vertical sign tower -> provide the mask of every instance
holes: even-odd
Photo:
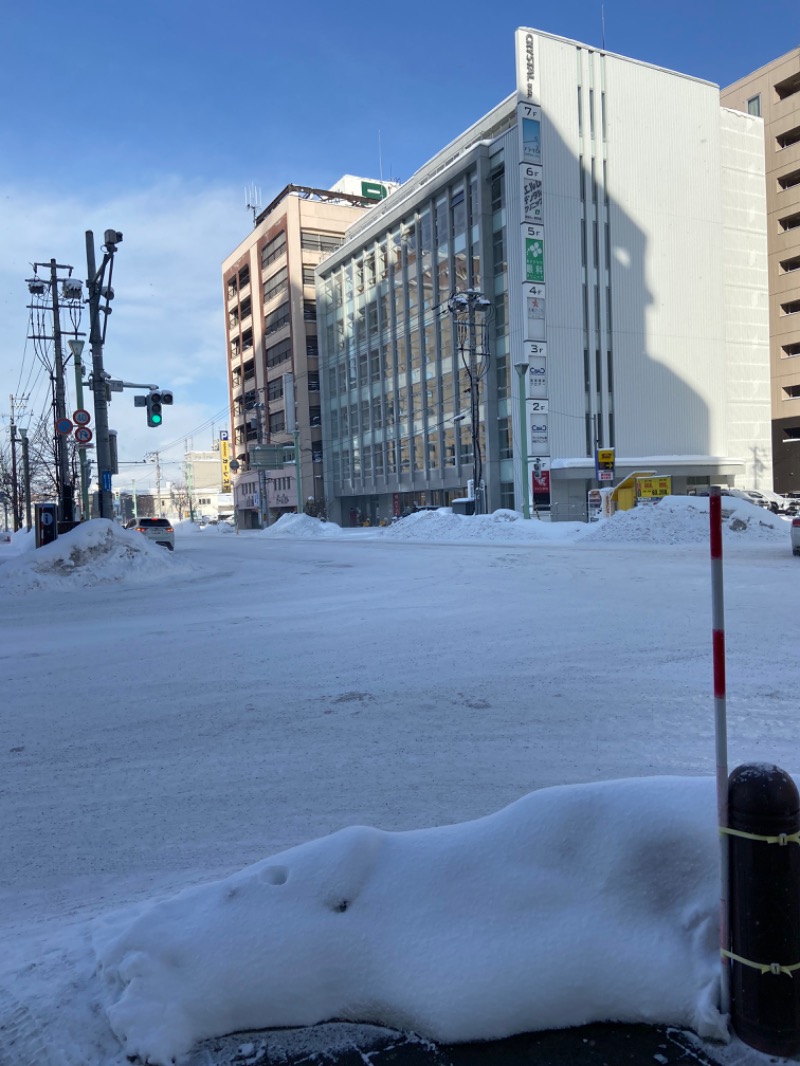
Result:
[[[550,457],[546,319],[545,230],[543,187],[544,165],[542,139],[543,125],[540,92],[538,36],[530,29],[517,29],[516,34],[517,103],[517,124],[519,143],[519,187],[522,219],[518,253],[522,260],[522,335],[528,369],[525,381],[525,397],[526,425],[520,427],[520,434],[527,434],[527,441],[528,469],[522,472],[533,491],[534,502],[550,503]]]

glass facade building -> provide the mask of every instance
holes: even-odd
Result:
[[[508,337],[505,193],[503,150],[492,152],[484,145],[466,154],[461,166],[451,168],[394,219],[387,210],[386,223],[346,255],[334,254],[319,267],[318,295],[328,470],[326,480],[341,503],[341,520],[384,521],[412,504],[441,506],[466,495],[475,467],[474,443],[479,446],[488,507],[513,506],[513,481],[509,413]],[[492,307],[475,315],[473,331],[459,327],[448,303],[455,292],[483,292]],[[483,365],[474,427],[471,410],[471,357]]]

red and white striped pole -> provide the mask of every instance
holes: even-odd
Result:
[[[710,487],[709,497],[712,615],[713,680],[714,690],[717,805],[718,824],[720,828],[728,828],[728,779],[724,610],[721,495],[719,487]],[[720,951],[729,951],[729,920],[728,916],[729,866],[728,836],[720,832]],[[726,955],[721,954],[720,1010],[722,1014],[730,1014],[730,985],[729,962]]]

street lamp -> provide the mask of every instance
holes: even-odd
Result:
[[[480,383],[488,372],[490,357],[488,349],[488,325],[494,311],[493,302],[481,291],[473,289],[452,292],[448,302],[448,309],[453,318],[461,361],[469,379],[471,429],[473,461],[473,486],[474,514],[484,513],[485,506],[480,438]]]
[[[528,439],[526,381],[529,369],[528,360],[514,364],[519,377],[519,428],[520,450],[522,462],[523,500],[523,514],[525,519],[530,519],[530,483],[528,465]]]

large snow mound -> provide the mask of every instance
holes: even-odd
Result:
[[[381,531],[384,536],[393,539],[422,541],[431,540],[524,542],[536,541],[573,540],[580,538],[586,527],[581,523],[553,523],[535,520],[525,520],[516,510],[500,509],[488,515],[467,516],[455,514],[448,508],[442,508],[436,511],[421,511],[407,516]]]
[[[178,562],[168,550],[147,540],[145,536],[133,530],[126,530],[108,519],[95,519],[82,524],[53,542],[32,551],[27,551],[4,562],[0,554],[0,587],[7,592],[19,593],[37,589],[58,589],[131,582],[139,583],[157,579],[165,573],[171,574],[186,568],[187,564]]]
[[[335,536],[341,534],[342,530],[338,524],[330,522],[325,522],[317,518],[302,514],[284,514],[274,523],[262,531],[263,535],[276,537],[293,536],[304,538],[308,537]]]
[[[656,503],[638,506],[630,510],[619,512],[586,528],[585,537],[593,541],[624,542],[648,542],[672,544],[707,543],[709,539],[709,497],[668,496]],[[731,497],[722,497],[722,530],[725,543],[784,540],[788,545],[790,521],[754,504]]]
[[[106,1012],[127,1056],[166,1065],[203,1038],[249,1029],[305,1026],[333,1019],[376,1023],[445,1042],[501,1038],[515,1033],[609,1020],[691,1027],[703,1037],[725,1038],[725,1022],[718,1012],[719,851],[713,778],[657,777],[548,788],[531,794],[492,815],[460,824],[397,833],[357,825],[277,854],[220,881],[191,888],[120,923],[95,926],[94,945],[107,990]]]

